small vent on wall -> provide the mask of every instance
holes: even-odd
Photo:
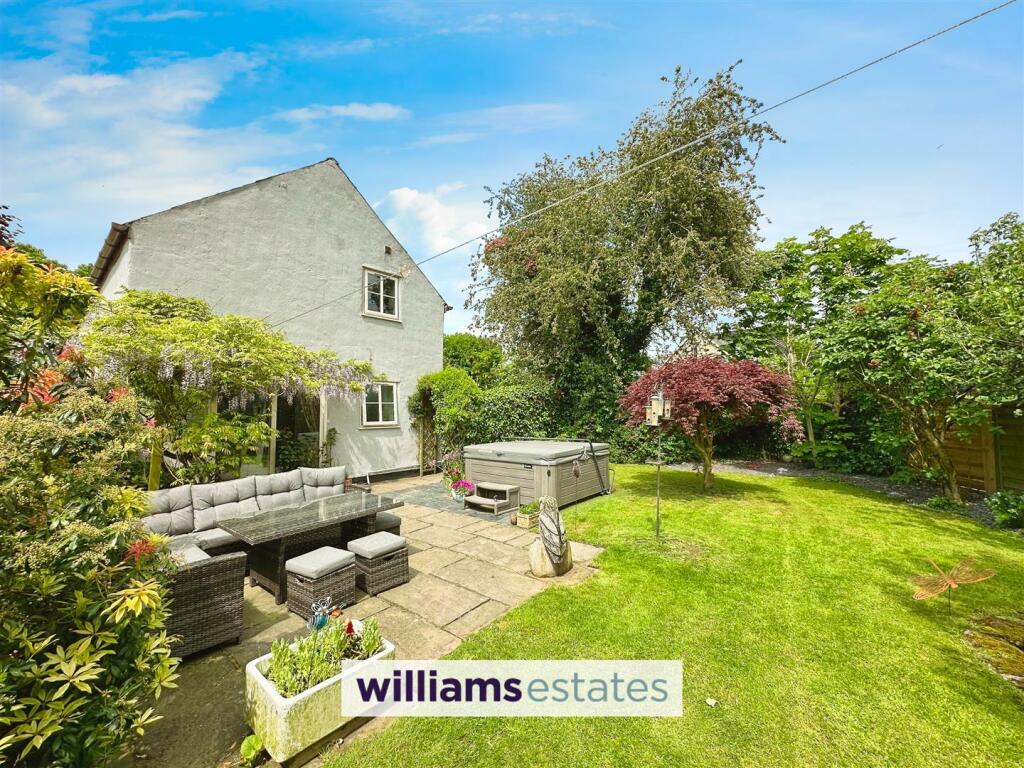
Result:
[[[391,255],[392,251],[391,246],[385,245],[384,250],[385,255]]]

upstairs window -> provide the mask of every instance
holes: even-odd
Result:
[[[399,319],[399,278],[395,276],[370,270],[365,270],[364,313],[394,319]]]
[[[363,425],[368,426],[382,426],[397,425],[398,421],[396,408],[397,396],[397,384],[393,382],[377,382],[368,386],[364,396],[363,413]]]

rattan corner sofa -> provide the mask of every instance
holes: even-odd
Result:
[[[346,467],[301,468],[286,472],[205,484],[187,485],[150,492],[150,514],[141,521],[152,532],[169,536],[171,553],[183,564],[171,583],[171,612],[167,625],[168,633],[181,636],[174,653],[184,657],[230,641],[237,642],[241,633],[244,580],[248,547],[238,538],[218,527],[218,522],[228,519],[253,516],[259,513],[344,493]]]

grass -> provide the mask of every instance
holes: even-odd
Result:
[[[599,573],[576,588],[550,588],[462,644],[453,658],[683,658],[685,714],[680,718],[552,719],[405,719],[326,758],[328,768],[402,766],[817,766],[1024,765],[1024,696],[985,666],[961,638],[972,616],[1024,607],[1024,540],[953,515],[913,507],[844,484],[818,480],[721,475],[712,494],[702,494],[694,473],[663,471],[662,542],[653,540],[653,467],[618,466],[616,493],[567,508],[564,518],[572,538],[604,546]],[[914,603],[908,575],[928,572],[927,557],[946,567],[967,556],[999,572],[993,580],[956,590],[951,618],[944,598]]]

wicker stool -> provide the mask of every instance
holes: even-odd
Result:
[[[408,550],[405,538],[383,531],[349,542],[348,550],[355,555],[357,572],[356,576],[357,586],[370,595],[375,595],[381,592],[409,581]]]
[[[401,518],[394,514],[387,512],[377,512],[375,522],[375,532],[385,531],[397,536],[400,535]]]
[[[355,557],[352,553],[332,547],[326,546],[286,560],[288,609],[307,620],[312,616],[312,602],[328,597],[332,605],[341,607],[355,602],[356,570]]]

